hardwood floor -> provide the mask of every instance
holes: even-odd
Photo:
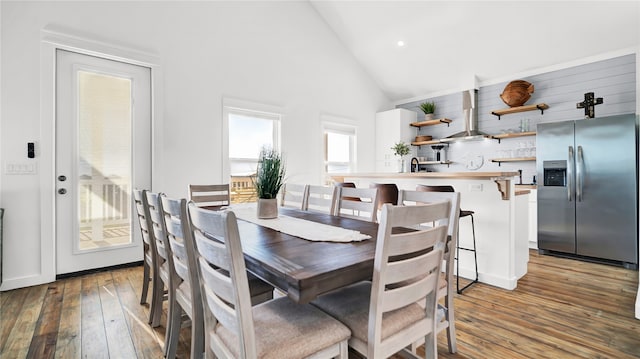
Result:
[[[634,308],[639,272],[615,267],[547,256],[541,256],[532,251],[527,275],[520,280],[516,290],[508,291],[482,284],[475,284],[455,299],[458,354],[447,353],[445,334],[439,336],[439,358],[640,358],[640,320],[634,319]],[[139,305],[142,270],[138,266],[60,280],[54,283],[0,293],[0,358],[162,358],[162,345],[164,341],[164,327],[152,328],[147,324],[149,305]],[[189,330],[183,328],[178,355],[182,358],[188,357]]]

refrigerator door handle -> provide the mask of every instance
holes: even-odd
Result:
[[[575,168],[574,159],[574,151],[573,146],[569,146],[568,149],[568,155],[567,178],[567,193],[568,201],[571,202],[572,200],[573,187],[572,189],[573,182],[572,180],[573,178],[573,173]]]
[[[576,177],[577,182],[576,187],[577,201],[582,201],[583,189],[583,175],[584,171],[583,166],[584,166],[583,153],[582,146],[577,146],[577,154]]]

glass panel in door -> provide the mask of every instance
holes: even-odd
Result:
[[[131,244],[130,208],[132,148],[131,144],[132,132],[132,97],[131,93],[132,83],[131,79],[85,71],[78,71],[78,151],[77,166],[78,170],[77,187],[79,233],[76,247],[79,251]]]

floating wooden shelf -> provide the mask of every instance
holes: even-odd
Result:
[[[529,111],[540,110],[542,115],[544,114],[544,110],[549,108],[548,104],[543,103],[539,103],[541,104],[528,105],[498,110],[495,110],[491,112],[493,115],[498,116],[498,120],[503,115]]]
[[[421,161],[417,163],[421,165],[433,165],[444,164],[448,165],[454,162],[450,161]]]
[[[432,145],[441,144],[440,139],[436,139],[434,140],[426,141],[412,142],[411,144],[415,146],[428,145]]]
[[[452,122],[452,120],[445,118],[439,118],[441,119],[437,119],[426,121],[416,122],[410,123],[410,126],[417,127],[429,126],[441,124],[446,123],[448,127],[448,125]]]
[[[536,157],[520,157],[516,158],[505,158],[491,159],[491,162],[498,163],[499,165],[499,167],[502,162],[515,162],[532,161],[536,161]]]
[[[495,139],[497,139],[500,144],[501,140],[502,139],[509,138],[513,138],[529,136],[536,136],[537,133],[534,131],[530,132],[524,132],[506,133],[488,136],[488,138]]]

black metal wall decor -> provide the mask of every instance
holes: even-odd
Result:
[[[584,108],[585,112],[585,118],[595,118],[595,106],[603,103],[603,98],[601,97],[595,98],[594,94],[593,92],[589,92],[584,94],[584,101],[576,104],[578,109]]]

